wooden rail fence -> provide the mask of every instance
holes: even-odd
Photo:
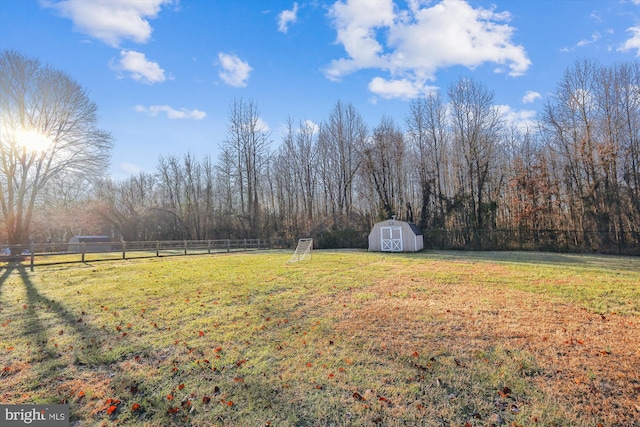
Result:
[[[119,259],[145,258],[156,257],[254,251],[285,247],[282,241],[271,239],[219,239],[215,240],[184,240],[162,241],[132,241],[61,243],[39,243],[27,245],[4,246],[0,255],[0,268],[3,264],[14,263],[28,264],[31,271],[38,265],[47,265]]]

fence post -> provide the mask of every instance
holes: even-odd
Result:
[[[82,241],[84,242],[81,242],[81,262],[84,263],[85,261],[85,250],[86,242]]]
[[[184,255],[187,255],[187,249],[188,243],[187,245],[187,240],[184,240]]]
[[[126,259],[126,241],[123,240],[122,243],[122,259]]]
[[[34,270],[34,263],[35,249],[35,245],[33,244],[31,244],[30,251],[30,271],[33,272]]]
[[[156,242],[156,257],[159,257],[159,252],[160,244],[158,239]]]
[[[211,254],[211,242],[212,241],[208,240],[208,244],[207,248],[208,250],[208,254]]]
[[[230,240],[228,239],[226,239],[227,249],[228,254],[230,251]]]
[[[244,250],[246,253],[247,249],[247,240],[245,237],[244,242]]]

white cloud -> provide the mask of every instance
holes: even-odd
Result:
[[[597,33],[592,34],[591,39],[585,39],[581,40],[577,43],[577,47],[581,47],[594,43],[600,39],[601,37],[600,33],[596,32]]]
[[[297,21],[298,4],[294,2],[292,10],[283,10],[278,16],[278,31],[283,33],[287,33],[288,29],[288,25]]]
[[[245,87],[251,71],[252,69],[247,62],[242,61],[238,56],[232,54],[228,54],[220,52],[218,58],[220,62],[221,68],[219,75],[222,80],[229,85],[235,87]]]
[[[308,119],[304,121],[303,125],[305,130],[309,131],[313,134],[317,134],[320,130],[320,126],[315,122],[311,120]]]
[[[368,68],[378,69],[389,73],[390,78],[376,77],[369,84],[370,89],[378,90],[385,97],[406,97],[428,92],[427,81],[434,81],[436,70],[460,64],[472,69],[485,63],[499,64],[496,71],[507,72],[513,76],[525,74],[531,63],[523,47],[512,43],[514,28],[508,25],[510,14],[506,12],[498,13],[492,9],[472,8],[465,0],[444,0],[430,7],[423,2],[415,0],[409,2],[409,9],[401,10],[395,7],[392,0],[367,1],[349,0],[338,0],[329,11],[337,34],[336,42],[344,47],[348,57],[333,60],[325,71],[326,78],[337,81],[349,73]]]
[[[153,105],[146,107],[141,105],[137,105],[134,109],[138,112],[145,113],[150,116],[156,116],[161,112],[166,114],[169,119],[186,119],[201,120],[206,117],[206,113],[197,109],[189,110],[182,108],[179,111],[167,105]]]
[[[535,120],[537,112],[533,110],[523,110],[517,111],[513,110],[510,106],[506,105],[498,105],[497,107],[500,112],[503,116],[507,124],[514,126],[518,129],[523,130],[532,129],[537,125]]]
[[[389,27],[393,25],[394,17],[393,4],[392,0],[366,1],[355,1],[347,0],[347,2],[337,1],[330,10],[330,14],[337,32],[337,42],[343,45],[347,54],[351,58],[334,60],[326,71],[326,76],[330,79],[336,81],[345,75],[363,68],[385,68],[387,61],[382,57],[383,47],[377,40],[376,29]]]
[[[143,82],[147,84],[159,83],[166,80],[164,70],[155,62],[147,60],[146,56],[142,53],[129,50],[122,50],[120,53],[120,60],[116,63],[113,59],[110,65],[113,70],[127,72],[135,80]]]
[[[632,34],[631,38],[626,41],[618,50],[623,51],[636,50],[636,56],[640,58],[640,26],[637,27],[631,27],[627,29],[627,33],[628,32]],[[640,4],[640,0],[637,0],[639,5]]]
[[[45,7],[49,7],[58,10],[63,16],[72,20],[76,30],[99,40],[113,47],[118,47],[122,40],[130,40],[137,43],[146,43],[151,36],[152,29],[148,19],[156,17],[163,5],[173,3],[173,0],[99,0],[95,1],[81,0],[64,0],[57,2],[50,0],[42,0],[41,4]]]
[[[257,117],[255,129],[260,132],[267,133],[271,132],[271,131],[270,127],[266,121],[264,121],[261,117]]]
[[[537,92],[529,90],[530,91],[527,91],[522,99],[522,103],[526,104],[535,102],[537,99],[541,99],[541,94]]]
[[[380,77],[374,77],[368,85],[369,90],[373,93],[387,99],[399,98],[407,100],[436,91],[438,87],[428,86],[422,81],[418,81],[406,78],[393,80],[386,80]]]

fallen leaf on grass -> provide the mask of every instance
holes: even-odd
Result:
[[[383,396],[380,396],[378,400],[382,402],[384,402],[390,405],[393,403],[387,398]]]
[[[141,409],[141,405],[137,403],[134,403],[131,408],[131,409],[133,412],[138,411]]]
[[[209,404],[211,400],[212,399],[208,396],[203,396],[202,400],[203,404]]]
[[[512,392],[510,388],[508,387],[503,387],[503,389],[498,392],[499,395],[504,398],[509,397],[509,396]]]
[[[179,412],[180,408],[176,407],[172,407],[170,408],[169,408],[167,412],[170,414],[174,414],[178,412]]]
[[[354,392],[353,394],[353,398],[359,401],[364,401],[366,400],[362,395],[357,392]]]

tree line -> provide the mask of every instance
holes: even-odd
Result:
[[[425,246],[436,248],[574,250],[638,254],[640,246],[640,63],[634,62],[603,66],[592,60],[580,60],[565,72],[533,125],[525,128],[508,124],[489,87],[471,78],[461,77],[445,90],[409,101],[403,122],[384,116],[371,128],[352,104],[338,100],[324,120],[317,122],[289,118],[283,141],[273,141],[255,102],[236,99],[229,105],[227,130],[216,158],[195,156],[191,154],[160,156],[154,173],[141,173],[122,180],[92,179],[89,187],[86,176],[66,174],[63,179],[51,179],[41,196],[30,235],[36,241],[64,241],[75,234],[106,234],[126,240],[149,240],[243,238],[279,238],[292,241],[313,236],[320,247],[366,247],[366,236],[375,222],[393,217],[415,223],[425,233]]]

